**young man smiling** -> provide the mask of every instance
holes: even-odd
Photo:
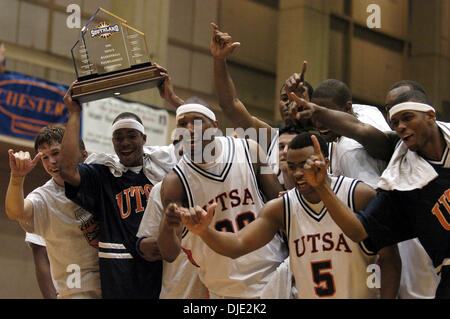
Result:
[[[45,239],[52,276],[56,283],[58,298],[101,298],[98,255],[97,257],[98,224],[90,213],[80,207],[65,197],[64,182],[60,175],[58,165],[61,160],[60,150],[65,128],[59,127],[44,127],[38,134],[35,140],[35,149],[37,154],[32,160],[28,152],[8,150],[11,175],[5,202],[5,210],[10,219],[18,221],[26,231],[39,235]],[[49,181],[34,190],[24,198],[23,189],[24,179],[40,160],[44,168],[51,177]],[[74,264],[79,266],[80,272],[80,287],[69,285],[67,268]],[[73,149],[72,157],[74,162],[83,162],[88,155],[81,140]]]

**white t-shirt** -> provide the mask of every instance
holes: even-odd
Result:
[[[203,299],[207,298],[208,293],[206,288],[200,280],[196,268],[188,259],[184,253],[180,253],[178,257],[171,263],[163,261],[162,287],[161,288],[160,299]],[[161,181],[152,188],[152,190],[137,234],[137,238],[146,237],[157,239],[159,232],[159,227],[163,214],[163,208],[160,195]]]
[[[361,180],[375,188],[379,178],[386,167],[387,162],[373,158],[369,154],[360,143],[355,140],[342,136],[335,142],[329,144],[329,156],[330,162],[329,173],[335,176],[341,175]],[[361,122],[371,125],[382,131],[390,131],[390,128],[382,114],[376,107],[365,105],[353,104],[352,108],[355,115]]]
[[[34,233],[44,238],[51,267],[52,275],[57,284],[56,288],[60,298],[70,298],[71,295],[100,290],[99,266],[98,261],[98,249],[93,246],[98,238],[94,235],[98,232],[98,224],[93,221],[92,215],[68,199],[65,195],[64,187],[57,185],[53,179],[34,190],[25,198],[33,203],[34,221],[30,223],[20,223],[25,231]]]

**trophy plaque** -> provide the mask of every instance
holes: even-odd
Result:
[[[125,20],[99,7],[96,12],[81,30],[79,39],[71,49],[77,80],[73,86],[72,98],[80,103],[116,96],[158,86],[164,81],[164,77],[159,75],[158,69],[151,63],[144,33],[128,25]]]

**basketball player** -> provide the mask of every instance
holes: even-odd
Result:
[[[450,163],[449,149],[450,141],[450,124],[437,121],[434,108],[424,102],[426,96],[418,91],[408,91],[398,97],[389,112],[391,124],[397,135],[398,142],[391,160],[378,183],[380,190],[374,200],[362,211],[355,215],[337,198],[323,180],[325,175],[326,165],[321,154],[317,150],[315,159],[309,164],[306,175],[309,182],[321,196],[332,217],[347,235],[355,242],[363,242],[374,250],[413,238],[418,237],[441,277],[436,293],[436,298],[450,298],[450,225],[448,218],[450,211],[449,207]],[[298,104],[307,108],[314,106],[292,95]],[[378,138],[383,139],[383,132],[378,132]]]
[[[332,130],[337,133],[357,141],[363,145],[365,150],[373,157],[388,163],[394,153],[396,144],[399,142],[399,137],[394,131],[388,130],[383,130],[372,123],[366,121],[365,123],[348,113],[338,111],[311,103],[299,101],[304,109],[299,114],[299,116],[311,117],[314,121],[318,121]],[[400,253],[402,260],[402,276],[401,285],[399,291],[399,298],[434,298],[435,293],[439,280],[431,261],[418,239],[414,238],[409,240],[398,243]],[[386,110],[389,110],[394,104],[396,99],[403,102],[408,100],[427,104],[431,106],[431,103],[419,84],[411,81],[400,81],[393,85],[392,89],[388,93],[386,97]],[[357,161],[355,167],[359,165],[361,161]],[[412,88],[420,88],[416,91]],[[332,166],[332,172],[336,171]],[[375,185],[377,188],[378,181]],[[361,175],[361,179],[365,178]]]
[[[78,144],[80,126],[81,106],[71,98],[72,85],[64,96],[64,101],[69,111],[67,130],[62,143],[60,168],[61,174],[66,186],[66,196],[96,216],[101,223],[99,248],[101,283],[104,298],[158,298],[161,286],[162,261],[158,260],[150,262],[142,258],[136,251],[136,234],[152,187],[165,176],[166,168],[162,162],[156,162],[143,151],[146,137],[141,119],[135,114],[126,112],[119,114],[113,122],[112,131],[112,140],[119,163],[113,159],[102,164],[87,164],[77,165],[73,158],[74,147]],[[171,158],[171,154],[167,154],[166,158]]]
[[[11,175],[5,202],[5,209],[9,219],[18,221],[24,230],[41,236],[45,240],[52,276],[55,281],[58,298],[101,298],[98,255],[97,257],[98,224],[90,213],[80,207],[65,197],[64,181],[61,177],[58,164],[61,159],[60,153],[62,140],[65,131],[63,127],[44,127],[37,135],[35,141],[35,149],[37,154],[32,160],[28,152],[8,150]],[[52,178],[42,186],[35,189],[24,198],[23,185],[25,177],[37,164],[41,160],[43,167]],[[80,141],[73,150],[72,157],[77,163],[86,160],[87,154],[84,148],[84,144]],[[79,267],[80,280],[79,284],[70,285],[69,275],[67,271],[72,264]]]
[[[290,178],[295,181],[296,187],[284,195],[266,204],[255,221],[235,234],[219,232],[209,225],[214,217],[214,210],[217,204],[208,207],[207,213],[199,207],[181,210],[181,218],[189,231],[195,233],[216,252],[232,258],[240,258],[264,245],[271,240],[278,230],[285,230],[289,243],[290,268],[295,278],[299,298],[376,298],[379,290],[367,287],[367,267],[375,263],[376,254],[367,250],[362,246],[351,242],[333,221],[324,206],[318,193],[305,181],[303,167],[304,163],[315,153],[310,133],[302,133],[294,138],[289,145],[287,160]],[[357,180],[341,176],[339,177],[325,176],[324,181],[332,191],[354,211],[361,209],[375,196],[375,191],[367,185]],[[398,255],[393,247],[380,252],[383,262],[381,278],[381,298],[395,298],[398,286],[400,266]],[[325,141],[319,137],[321,148],[326,155],[327,149]]]
[[[206,246],[198,237],[183,229],[178,211],[181,206],[189,207],[204,206],[215,201],[219,204],[214,219],[214,227],[221,232],[235,232],[251,224],[258,215],[263,203],[261,191],[269,198],[276,198],[281,188],[274,174],[260,173],[267,164],[264,163],[265,155],[254,141],[245,139],[218,136],[213,132],[218,126],[215,115],[209,108],[197,103],[191,103],[180,106],[176,112],[177,129],[181,131],[184,154],[181,160],[162,182],[161,196],[165,214],[161,222],[158,244],[163,258],[168,261],[174,260],[182,249],[198,268],[200,278],[209,291],[211,298],[259,298],[261,289],[267,284],[278,265],[286,258],[287,254],[280,237],[276,237],[267,245],[247,256],[234,260],[218,255]]]

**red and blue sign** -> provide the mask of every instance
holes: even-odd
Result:
[[[68,117],[68,112],[63,102],[63,98],[67,90],[66,86],[49,82],[39,79],[16,73],[6,72],[0,76],[0,134],[33,140],[41,128],[45,126],[66,124]]]

